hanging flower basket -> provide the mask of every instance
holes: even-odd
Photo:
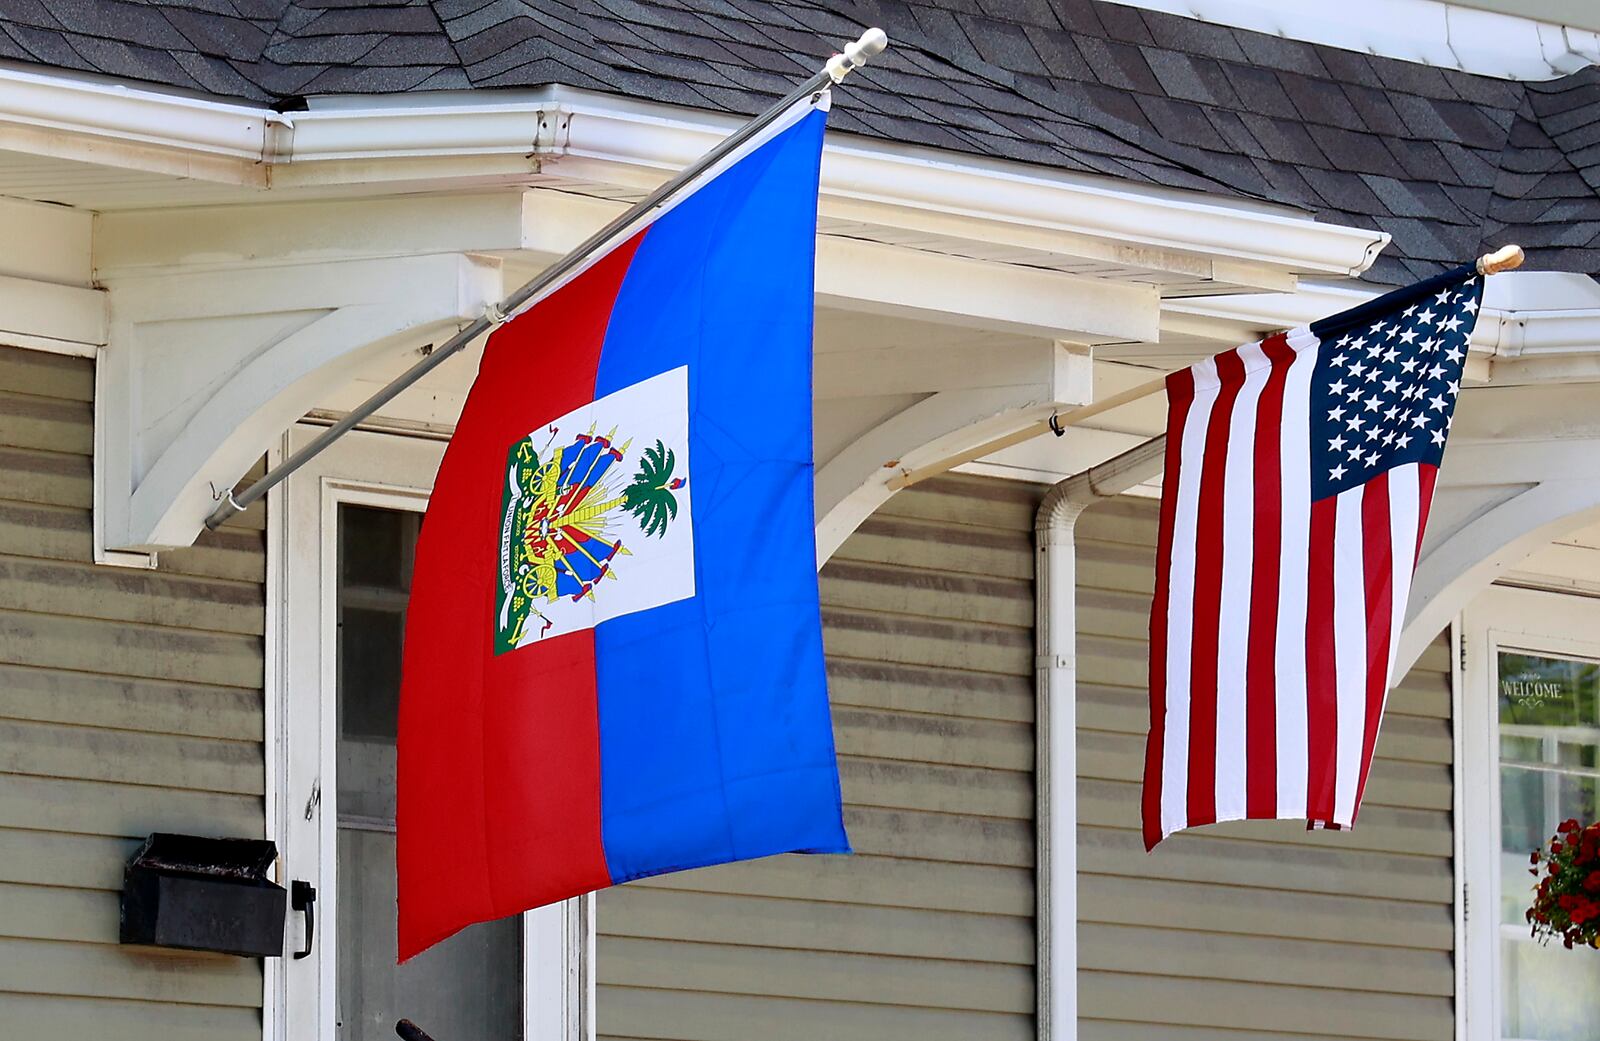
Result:
[[[1561,825],[1546,851],[1535,850],[1531,855],[1531,875],[1544,876],[1538,883],[1533,905],[1526,913],[1533,936],[1543,942],[1559,937],[1568,950],[1581,944],[1600,949],[1600,821],[1582,828],[1574,818]]]

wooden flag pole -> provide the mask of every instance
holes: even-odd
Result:
[[[638,229],[657,209],[809,97],[814,106],[826,90],[884,50],[889,42],[880,28],[872,28],[827,61],[824,67],[673,177],[589,237],[584,242],[465,327],[243,491],[221,493],[217,506],[204,522],[212,530],[265,495],[272,488],[448,358],[485,333],[491,331],[560,286],[597,254]]]
[[[987,442],[940,462],[902,471],[888,480],[887,487],[892,491],[898,491],[966,463],[974,461],[1046,433],[1062,436],[1066,427],[1079,425],[1094,417],[1164,391],[1167,377],[1164,375],[1065,413],[1058,413],[1011,433]],[[1524,262],[1525,254],[1522,247],[1512,244],[1482,256],[1476,262],[1476,271],[1485,276],[1514,270]]]

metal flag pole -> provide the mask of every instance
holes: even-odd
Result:
[[[1047,433],[1063,436],[1065,427],[1080,424],[1093,417],[1165,391],[1167,376],[1163,375],[1153,379],[1065,413],[1054,414],[1012,433],[984,443],[941,462],[903,471],[889,479],[886,486],[892,491],[898,491],[959,466]],[[1522,264],[1525,256],[1522,247],[1512,244],[1479,257],[1475,265],[1480,275],[1490,275],[1513,270]],[[1138,451],[1144,446],[1129,451]]]
[[[590,236],[578,246],[471,323],[240,493],[226,492],[204,524],[212,530],[259,499],[323,450],[481,335],[501,325],[582,266],[593,255],[656,210],[694,180],[741,147],[808,96],[817,101],[821,91],[837,83],[885,49],[889,40],[882,29],[872,28],[827,61],[824,67],[776,103],[741,127],[696,161]]]

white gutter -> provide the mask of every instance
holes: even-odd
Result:
[[[1035,520],[1037,680],[1036,696],[1037,948],[1037,1020],[1039,1041],[1073,1041],[1077,1036],[1077,907],[1076,622],[1075,524],[1082,511],[1095,502],[1122,493],[1160,472],[1164,459],[1165,437],[1157,437],[1051,487],[1042,500]]]
[[[374,174],[373,163],[388,162],[404,170],[422,160],[456,159],[463,163],[417,176],[467,177],[484,172],[470,164],[491,159],[581,181],[650,187],[705,152],[736,123],[713,114],[558,87],[490,95],[471,91],[317,99],[310,111],[282,115],[262,107],[220,102],[64,75],[0,69],[0,145],[9,131],[50,134],[18,142],[26,151],[226,183],[289,186],[344,184],[391,178]],[[1320,223],[1289,207],[1047,170],[1037,167],[834,134],[826,148],[821,192],[824,215],[851,221],[892,206],[918,230],[971,229],[975,220],[993,230],[993,241],[1046,250],[1082,239],[1124,252],[1136,267],[1138,250],[1162,250],[1206,276],[1212,260],[1337,276],[1363,272],[1389,239],[1382,233]]]
[[[1059,173],[1024,164],[971,157],[835,134],[826,148],[821,188],[826,213],[830,201],[900,206],[1024,229],[1031,234],[1054,232],[1284,267],[1297,271],[1351,276],[1365,270],[1390,238],[1384,233],[1319,223],[1290,208],[1256,202],[1217,199],[1197,192],[1134,185],[1112,178]],[[703,153],[735,125],[730,120],[694,110],[649,104],[566,88],[553,88],[488,103],[481,94],[449,93],[360,106],[344,98],[294,115],[292,161],[403,159],[457,155],[509,154],[541,157],[551,173],[596,162],[636,169],[642,187],[658,172],[681,168]]]
[[[68,135],[110,145],[138,144],[209,158],[261,162],[266,148],[268,127],[281,117],[262,107],[201,99],[72,76],[0,68],[0,132],[26,130]]]

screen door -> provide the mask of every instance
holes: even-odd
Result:
[[[400,966],[396,966],[395,853],[396,734],[403,630],[420,513],[344,503],[338,507],[337,620],[337,788],[338,936],[336,984],[337,1035],[340,1041],[376,1041],[392,1037],[395,1020],[408,1016],[440,1039],[512,1041],[521,1037],[521,924],[514,918],[473,926]]]
[[[400,670],[413,558],[431,483],[445,445],[441,440],[360,431],[347,435],[274,492],[268,509],[271,605],[269,649],[271,698],[268,821],[281,855],[280,878],[316,886],[315,929],[305,913],[292,913],[284,956],[267,966],[267,1039],[280,1041],[390,1041],[397,1019],[409,1018],[440,1041],[584,1041],[589,1035],[592,911],[588,900],[574,900],[496,922],[476,924],[401,966],[396,966],[395,783]],[[285,452],[309,441],[316,428],[294,429]]]

